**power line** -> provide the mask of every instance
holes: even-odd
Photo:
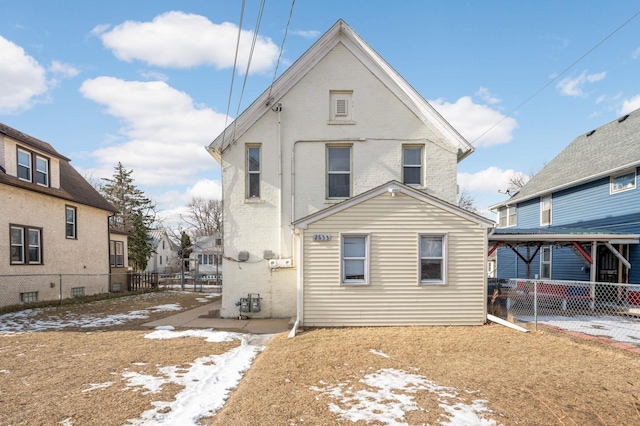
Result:
[[[233,89],[236,70],[237,62],[239,51],[239,47],[241,35],[243,19],[245,7],[245,0],[242,0],[240,18],[238,28],[238,34],[236,44],[236,49],[234,59],[230,89],[227,107],[225,119],[225,123],[222,136],[222,143],[224,141],[226,130],[228,124],[228,120]]]
[[[233,131],[231,139],[234,140],[237,123],[237,118],[239,114],[241,106],[242,99],[246,85],[252,60],[261,22],[266,1],[267,0],[261,0],[260,9],[258,14],[248,59],[242,87],[240,96],[238,101],[238,105],[236,113],[236,118],[234,121]]]
[[[295,0],[292,0],[291,6],[287,23],[285,29],[284,35],[280,49],[273,77],[272,82],[269,88],[269,92],[267,98],[268,102],[270,101],[272,88],[275,81],[281,58],[284,48],[286,37],[287,39],[288,29],[290,24],[295,3]]]
[[[481,138],[492,130],[506,119],[512,116],[515,112],[544,90],[565,73],[574,66],[591,53],[616,33],[639,15],[640,15],[640,10],[627,20],[593,47],[581,56],[562,71],[538,90],[527,98],[497,122],[473,140],[470,144],[473,145]]]

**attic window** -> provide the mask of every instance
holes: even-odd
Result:
[[[626,120],[629,116],[629,114],[627,114],[625,115],[618,120],[619,123],[621,123]]]
[[[592,135],[597,131],[595,130],[593,130],[589,132],[585,135],[588,137]]]

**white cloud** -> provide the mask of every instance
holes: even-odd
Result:
[[[165,82],[157,81],[150,82],[126,81],[111,77],[99,77],[84,81],[80,89],[83,96],[106,107],[106,112],[122,121],[123,126],[120,130],[121,139],[92,152],[91,156],[96,157],[99,164],[91,173],[97,176],[104,177],[113,175],[113,167],[120,161],[126,169],[133,170],[136,184],[150,186],[167,186],[188,184],[194,182],[197,172],[213,170],[219,167],[215,161],[206,151],[204,146],[209,144],[224,128],[225,116],[210,109],[197,107],[190,96],[169,86]]]
[[[238,33],[238,27],[231,23],[214,24],[203,16],[175,11],[171,11],[157,16],[150,22],[127,21],[110,30],[104,27],[94,27],[94,33],[100,37],[105,47],[111,49],[117,58],[129,62],[135,60],[139,60],[155,66],[174,68],[187,68],[202,65],[212,65],[219,69],[233,67]],[[251,61],[251,72],[265,72],[273,67],[278,56],[279,48],[270,38],[258,36]],[[251,49],[251,45],[254,34],[250,31],[242,30],[240,40],[238,62],[239,72],[244,73]]]
[[[32,56],[27,55],[23,48],[0,36],[0,52],[2,52],[2,60],[0,60],[0,114],[14,114],[29,109],[39,96],[46,94],[48,89],[45,70]]]
[[[491,105],[496,104],[501,102],[501,100],[490,93],[488,89],[483,87],[479,87],[481,88],[476,92],[476,96],[480,97],[482,100]]]
[[[141,76],[141,77],[147,80],[164,81],[168,81],[169,77],[165,74],[160,72],[147,70],[142,70],[137,73]]]
[[[500,144],[511,141],[513,137],[513,131],[518,128],[517,121],[513,118],[506,116],[486,105],[474,103],[470,96],[460,97],[455,103],[449,103],[441,99],[429,101],[436,110],[459,132],[471,143],[475,146],[488,146]]]
[[[633,60],[634,59],[638,59],[640,56],[640,47],[639,47],[633,51],[631,56]]]
[[[624,100],[619,112],[621,116],[622,115],[629,113],[639,108],[640,108],[640,94],[637,95],[629,99]]]
[[[72,65],[59,62],[60,61],[52,61],[51,66],[50,64],[49,71],[52,73],[60,75],[65,78],[70,78],[74,77],[78,75],[80,71]]]
[[[312,30],[294,30],[296,31],[292,31],[292,34],[300,36],[304,38],[309,39],[317,38],[321,33],[320,31]]]
[[[499,191],[505,191],[510,185],[509,180],[515,176],[521,176],[528,180],[525,174],[511,169],[504,170],[494,166],[488,168],[475,173],[465,173],[467,172],[458,173],[458,183],[461,190],[465,189],[471,192],[477,192],[496,193]]]
[[[587,96],[584,90],[584,86],[588,83],[593,83],[602,80],[606,77],[606,71],[595,74],[588,74],[585,70],[578,76],[573,78],[571,77],[567,77],[558,82],[557,87],[561,94],[565,96],[583,97]]]

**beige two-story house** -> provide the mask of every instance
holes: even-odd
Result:
[[[0,123],[0,282],[0,304],[7,305],[86,295],[109,291],[109,274],[112,262],[125,266],[126,236],[117,243],[110,241],[108,218],[115,210],[70,164],[70,160],[59,153],[49,144]],[[110,246],[120,247],[122,257],[110,256]],[[60,274],[64,274],[62,288]]]
[[[224,212],[224,264],[225,279],[221,317],[296,317],[296,324],[308,326],[455,324],[482,324],[485,320],[485,291],[487,231],[493,222],[457,207],[457,163],[473,152],[473,147],[434,110],[391,66],[384,61],[346,22],[339,20],[208,146],[209,153],[221,163]]]

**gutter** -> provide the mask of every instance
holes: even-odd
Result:
[[[299,235],[297,234],[292,225],[291,230],[293,238],[298,242],[297,251],[297,255],[298,259],[297,264],[297,275],[296,298],[297,309],[296,310],[296,320],[287,338],[294,338],[298,328],[301,323],[303,312],[303,272],[303,248],[302,244],[303,238],[303,234]]]

